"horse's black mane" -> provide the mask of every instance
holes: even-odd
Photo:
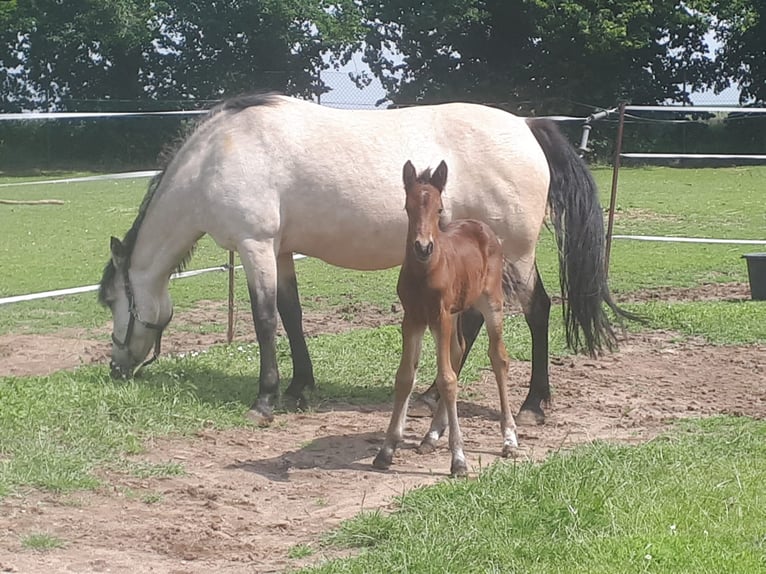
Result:
[[[185,138],[175,143],[170,151],[166,150],[161,153],[163,166],[160,172],[152,178],[147,191],[140,205],[136,218],[122,241],[125,258],[129,262],[136,242],[139,230],[144,220],[150,204],[161,183],[165,170],[180,148]],[[202,126],[223,112],[235,113],[251,107],[275,105],[278,101],[279,93],[275,92],[262,92],[235,96],[225,100],[210,109],[192,129],[191,133],[198,131]],[[104,306],[107,302],[107,290],[112,283],[117,272],[113,261],[111,257],[104,269],[98,292],[98,300]],[[177,267],[177,271],[183,270],[193,256],[194,246],[190,251],[185,255]]]

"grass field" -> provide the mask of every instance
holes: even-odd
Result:
[[[766,566],[766,492],[761,479],[766,471],[766,423],[723,417],[679,425],[675,431],[638,447],[621,447],[600,443],[552,456],[541,465],[498,465],[483,473],[476,481],[452,481],[404,495],[400,501],[400,510],[388,517],[379,512],[367,513],[344,524],[331,538],[332,543],[364,550],[358,558],[335,561],[306,572],[318,573],[412,572],[563,572],[571,573],[660,572],[761,572]]]
[[[764,475],[766,424],[743,418],[719,418],[685,423],[665,437],[636,448],[597,444],[553,457],[541,465],[523,464],[490,468],[475,481],[446,483],[406,495],[394,515],[366,514],[344,525],[327,544],[366,549],[359,557],[324,565],[321,572],[415,571],[634,572],[755,572],[766,567],[766,485]],[[183,473],[182,465],[137,466],[129,460],[153,437],[191,434],[203,428],[223,429],[250,425],[242,416],[255,397],[251,379],[259,364],[256,345],[217,346],[196,356],[165,357],[142,379],[115,385],[102,364],[42,377],[0,378],[0,498],[32,488],[59,493],[102,485],[100,470],[115,469],[134,475]],[[108,256],[108,236],[123,234],[133,220],[147,181],[146,180],[0,188],[0,197],[10,199],[63,199],[64,206],[0,206],[0,297],[96,283]],[[625,168],[621,174],[615,233],[765,239],[766,219],[761,182],[766,180],[766,167],[714,169]],[[616,241],[612,250],[611,286],[618,295],[649,288],[748,281],[741,246]],[[401,343],[396,326],[313,337],[308,341],[320,386],[316,401],[386,402]],[[655,302],[625,305],[649,317],[650,326],[630,329],[661,329],[723,345],[766,345],[766,305],[758,302]],[[364,305],[386,309],[394,302],[397,270],[363,273],[331,268],[313,259],[297,263],[303,306],[316,311]],[[89,294],[0,306],[0,334],[46,333],[74,326],[85,334],[109,324],[109,316]],[[210,274],[174,282],[171,291],[177,308],[190,308],[202,300],[226,298],[225,274]],[[505,323],[506,342],[514,359],[529,360],[529,336],[522,318],[512,317]],[[544,229],[539,254],[542,275],[551,295],[557,291],[555,251],[551,234]],[[191,269],[225,263],[227,255],[206,239],[197,250]],[[486,364],[486,343],[481,337],[462,378],[472,380]],[[552,311],[551,352],[565,355],[559,308]],[[290,376],[289,348],[284,340],[278,341],[281,373]],[[422,368],[424,381],[434,373],[431,346],[426,346]],[[237,282],[237,300],[246,308],[246,290],[241,273]],[[29,539],[29,547],[56,547],[56,539]],[[610,170],[595,171],[601,189],[608,189]]]

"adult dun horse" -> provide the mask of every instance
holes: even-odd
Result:
[[[518,445],[515,423],[509,407],[507,385],[509,361],[502,337],[504,292],[502,288],[503,252],[501,243],[486,223],[472,219],[459,219],[441,227],[440,220],[443,193],[447,178],[447,165],[443,160],[433,173],[427,169],[418,176],[412,163],[408,160],[403,167],[403,179],[406,195],[405,209],[409,219],[405,254],[398,280],[397,291],[404,310],[402,325],[402,356],[395,380],[395,399],[391,418],[383,446],[373,461],[375,468],[389,469],[396,448],[403,436],[407,408],[420,356],[422,340],[427,326],[432,333],[436,342],[437,364],[436,383],[440,398],[429,429],[418,448],[420,453],[433,452],[438,440],[449,425],[449,444],[452,455],[450,475],[463,476],[468,474],[457,410],[457,372],[460,368],[464,351],[462,340],[456,330],[457,314],[472,308],[477,309],[485,319],[489,338],[489,356],[498,387],[501,409],[501,431],[504,439],[503,456],[510,456]]]
[[[333,109],[279,95],[263,94],[229,99],[211,110],[150,185],[133,224],[122,241],[111,238],[111,256],[100,283],[99,300],[111,309],[113,320],[111,368],[114,377],[132,376],[153,347],[156,358],[162,333],[173,315],[168,288],[170,274],[186,262],[197,240],[207,232],[222,249],[237,250],[246,273],[260,355],[259,392],[250,413],[255,420],[270,421],[279,386],[275,338],[279,313],[290,343],[294,376],[286,392],[301,404],[305,388],[314,386],[314,373],[302,329],[302,318],[292,253],[299,252],[337,266],[362,270],[390,268],[402,262],[408,220],[401,206],[397,174],[406,158],[426,167],[444,158],[451,167],[451,191],[444,199],[444,220],[471,218],[486,222],[504,243],[506,285],[520,300],[532,337],[532,370],[529,391],[519,414],[543,422],[542,404],[550,398],[548,374],[548,332],[550,301],[536,269],[535,246],[549,205],[559,248],[560,274],[567,338],[571,348],[592,353],[615,346],[615,336],[603,306],[627,317],[611,299],[604,268],[604,230],[597,190],[587,167],[551,121],[521,118],[490,107],[463,102],[383,111],[350,111]],[[468,350],[482,324],[475,311],[462,322]]]

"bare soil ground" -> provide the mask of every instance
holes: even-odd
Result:
[[[106,486],[97,491],[58,495],[34,491],[0,501],[0,572],[127,572],[208,573],[280,572],[337,555],[319,544],[324,535],[343,520],[363,510],[391,509],[397,496],[411,488],[444,480],[450,467],[446,443],[432,455],[420,456],[413,449],[428,426],[426,419],[410,419],[406,441],[389,472],[374,472],[370,463],[380,444],[390,413],[389,405],[352,406],[336,403],[319,412],[284,414],[270,428],[261,430],[202,431],[195,438],[159,440],[147,445],[147,453],[136,459],[158,462],[174,461],[185,466],[186,476],[144,479],[104,474]],[[657,436],[673,419],[724,413],[766,418],[766,350],[763,346],[717,347],[695,340],[680,342],[670,333],[655,332],[629,337],[617,353],[600,358],[569,357],[551,362],[554,397],[545,425],[519,427],[523,459],[540,460],[549,452],[596,440],[636,443]],[[0,336],[0,374],[38,374],[104,360],[108,354],[107,340],[87,340],[70,331],[47,336]],[[476,470],[495,461],[502,447],[494,381],[488,371],[478,381],[465,385],[459,409],[470,464]],[[307,316],[307,333],[330,332],[399,321],[397,310],[373,310],[349,322],[349,309],[327,314]],[[689,290],[646,291],[632,300],[654,298],[691,300],[748,298],[747,285],[711,285]],[[204,335],[176,330],[168,333],[166,351],[181,352],[224,341],[223,334]],[[192,329],[210,320],[225,321],[225,311],[215,303],[179,315],[174,321]],[[20,539],[31,533],[47,533],[65,541],[65,547],[43,553],[22,550]],[[511,364],[512,402],[517,408],[525,395],[530,366],[526,363]],[[289,558],[295,545],[309,545],[315,552],[304,559]],[[243,316],[236,338],[249,339],[252,328]]]

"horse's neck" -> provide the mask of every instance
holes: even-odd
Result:
[[[192,249],[202,234],[186,214],[182,205],[171,205],[167,197],[162,197],[151,204],[139,230],[131,259],[130,269],[133,273],[142,275],[150,282],[165,282]]]

